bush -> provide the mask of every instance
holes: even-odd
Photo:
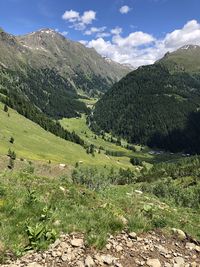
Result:
[[[130,158],[130,163],[133,164],[131,165],[142,166],[142,161],[139,159],[135,157],[131,157],[133,158]]]

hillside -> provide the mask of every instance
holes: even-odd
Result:
[[[36,124],[22,116],[15,111],[9,108],[9,118],[7,113],[3,111],[3,106],[0,102],[0,119],[1,123],[0,134],[0,156],[7,155],[8,149],[14,150],[17,155],[18,161],[20,158],[30,160],[36,161],[40,161],[46,163],[50,162],[57,164],[62,163],[73,166],[77,162],[81,161],[84,166],[97,166],[101,168],[105,165],[112,166],[117,166],[126,168],[131,167],[128,157],[108,157],[103,153],[95,153],[95,157],[87,154],[85,149],[79,145],[62,139],[46,131]],[[11,144],[9,141],[12,136],[15,139],[14,144]],[[121,165],[117,163],[120,159]],[[9,160],[7,157],[7,164]]]
[[[120,266],[141,266],[140,261],[146,266],[155,266],[147,263],[147,259],[155,259],[161,263],[157,266],[162,266],[166,263],[173,264],[175,260],[187,263],[195,262],[199,264],[199,229],[200,225],[199,210],[200,206],[199,197],[200,184],[198,178],[200,163],[200,157],[192,157],[187,159],[183,159],[173,163],[161,164],[156,166],[150,170],[131,177],[132,183],[122,185],[122,181],[127,182],[127,174],[120,177],[116,169],[105,174],[103,170],[91,169],[75,168],[72,176],[64,175],[60,177],[40,177],[35,175],[34,169],[31,165],[17,173],[8,171],[1,173],[0,188],[0,217],[1,221],[0,252],[0,263],[6,263],[10,266],[35,266],[33,262],[37,262],[41,266],[55,262],[61,266],[76,266],[78,259],[88,267],[93,265],[85,264],[86,255],[98,260],[94,266],[102,266],[100,255],[109,255],[106,259],[113,257]],[[112,266],[112,260],[105,265]],[[23,255],[22,260],[16,258]],[[95,258],[98,253],[99,257]]]
[[[39,70],[46,69],[52,69],[69,82],[74,89],[88,92],[97,91],[106,91],[110,85],[121,78],[131,70],[127,67],[119,64],[115,62],[106,60],[93,49],[87,48],[82,44],[67,39],[56,31],[49,29],[42,29],[23,36],[16,36],[10,35],[4,32],[0,32],[0,45],[1,49],[0,56],[0,61],[1,65],[9,69],[14,70],[24,69],[27,65],[30,68]]]
[[[169,72],[168,61],[165,67],[165,60],[163,59],[162,63],[157,63],[153,65],[141,67],[137,70],[129,74],[124,78],[113,86],[96,104],[93,116],[91,116],[92,128],[98,132],[104,130],[127,139],[129,142],[134,143],[146,144],[152,147],[164,148],[173,152],[182,151],[186,151],[189,153],[200,153],[199,128],[200,115],[199,111],[200,99],[200,74],[191,75],[189,71]],[[184,53],[185,58],[189,57],[187,53]]]
[[[84,103],[79,100],[80,94],[89,95],[95,95],[105,91],[114,83],[130,71],[130,69],[112,61],[109,62],[102,57],[93,49],[87,48],[81,44],[67,39],[57,32],[50,29],[45,29],[23,36],[14,36],[2,31],[0,33],[0,92],[8,96],[15,94],[19,95],[29,102],[29,105],[33,105],[50,117],[56,118],[67,117],[77,117],[81,113],[87,113],[87,109]]]
[[[37,68],[43,68],[46,66],[51,69],[53,68],[57,70],[60,75],[70,81],[74,88],[88,92],[97,91],[106,91],[110,85],[118,80],[130,71],[130,69],[113,61],[108,61],[101,56],[93,49],[87,48],[80,43],[69,40],[60,34],[50,29],[44,29],[22,36],[18,36],[16,37],[18,41],[23,48],[28,50],[28,53],[32,52],[32,56],[28,60],[29,64]]]

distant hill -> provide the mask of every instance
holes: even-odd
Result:
[[[163,148],[174,152],[181,151],[187,151],[190,153],[200,153],[200,70],[199,72],[200,64],[200,47],[196,46],[188,46],[180,49],[173,53],[167,55],[161,60],[153,65],[141,67],[129,74],[113,86],[97,103],[94,112],[93,117],[91,117],[93,129],[97,131],[104,130],[128,139],[131,143],[140,143],[149,145],[153,147]]]

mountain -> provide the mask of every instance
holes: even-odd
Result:
[[[141,67],[129,74],[113,86],[97,103],[91,119],[92,126],[95,131],[99,131],[104,130],[127,139],[129,142],[136,143],[146,144],[152,147],[156,147],[161,148],[175,152],[182,151],[188,151],[188,153],[200,153],[200,74],[199,69],[200,55],[198,46],[188,46],[180,49],[173,53],[167,55],[161,60],[153,65]],[[195,59],[193,64],[190,63]]]
[[[22,36],[14,36],[7,33],[2,30],[0,32],[0,84],[1,82],[0,92],[10,97],[14,94],[22,96],[28,101],[36,106],[41,111],[54,118],[79,116],[79,113],[88,111],[85,104],[79,101],[79,93],[90,94],[95,94],[100,91],[105,91],[116,81],[129,72],[130,69],[114,62],[108,62],[103,58],[93,49],[87,48],[79,43],[68,40],[60,34],[50,29],[44,29]]]
[[[48,68],[56,70],[61,76],[69,81],[74,88],[89,92],[91,90],[106,91],[112,83],[118,80],[128,73],[131,69],[128,67],[115,62],[106,60],[92,48],[87,48],[79,42],[74,42],[67,39],[56,31],[49,29],[43,29],[23,36],[15,36],[2,32],[0,38],[1,51],[0,56],[0,61],[6,66],[11,69],[15,69],[20,65],[26,64],[33,68],[41,69]],[[13,57],[15,57],[16,62],[13,62]]]
[[[168,70],[172,73],[183,72],[187,72],[191,74],[200,73],[200,46],[196,45],[186,45],[171,53],[167,53],[159,62],[160,64],[164,64],[164,66],[168,68]]]

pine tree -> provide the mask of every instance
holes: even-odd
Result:
[[[14,142],[14,138],[12,136],[9,141],[12,145]]]
[[[11,157],[12,153],[11,149],[9,148],[7,155],[9,157]]]
[[[14,167],[14,161],[11,157],[9,160],[8,167],[9,169],[13,169]]]
[[[6,112],[7,114],[8,110],[8,107],[5,103],[4,108],[4,112]]]

